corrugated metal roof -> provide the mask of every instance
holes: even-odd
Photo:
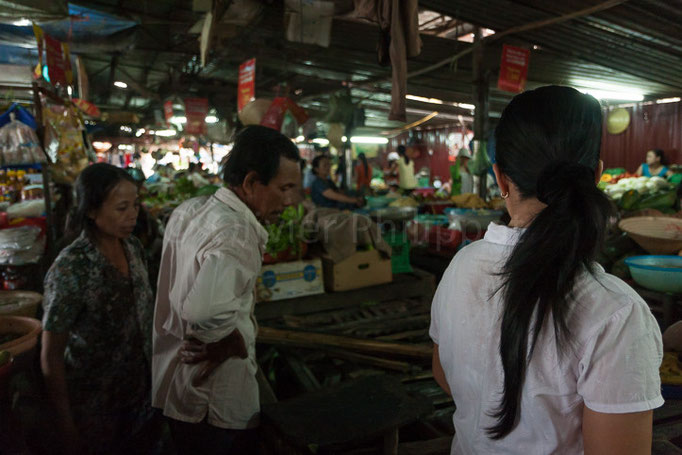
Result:
[[[116,59],[118,67],[146,88],[163,96],[192,94],[209,97],[213,105],[227,113],[235,107],[238,64],[249,58],[257,57],[257,96],[273,96],[276,87],[284,82],[309,109],[323,112],[330,92],[344,88],[344,82],[385,81],[368,87],[354,88],[352,92],[356,100],[362,100],[375,123],[386,113],[390,100],[390,67],[378,66],[376,58],[376,46],[379,35],[378,26],[338,17],[333,20],[330,48],[286,41],[282,2],[267,2],[262,15],[254,23],[218,40],[205,69],[194,69],[199,37],[187,33],[203,17],[203,13],[192,11],[192,0],[161,0],[153,2],[134,0],[95,0],[75,2],[138,22],[134,46],[122,50]],[[512,95],[495,88],[502,44],[507,43],[532,49],[527,88],[548,84],[574,84],[576,80],[593,80],[638,88],[649,98],[680,96],[682,89],[682,0],[629,0],[617,6],[587,16],[505,37],[485,45],[484,63],[491,84],[490,109],[493,114],[500,111]],[[602,3],[594,0],[549,1],[545,0],[420,0],[420,6],[465,22],[499,31],[581,10]],[[471,54],[450,65],[408,80],[408,93],[452,102],[473,103]],[[91,52],[83,54],[90,76],[96,102],[106,105],[140,105],[140,99],[107,90],[113,54]],[[410,71],[418,70],[470,48],[472,44],[422,34],[424,45],[421,55],[407,62]],[[408,106],[417,111],[437,109],[452,115],[469,115],[466,110],[451,106],[430,105],[416,101],[408,101]],[[151,100],[147,108],[159,108]]]
[[[606,10],[560,24],[548,26],[525,32],[513,37],[530,45],[535,44],[554,52],[560,57],[564,56],[608,68],[641,79],[659,84],[664,93],[680,92],[682,85],[682,0],[631,0]],[[601,3],[593,1],[550,2],[535,0],[488,0],[484,2],[474,2],[459,0],[422,0],[419,5],[482,26],[501,31],[517,26],[583,9]]]

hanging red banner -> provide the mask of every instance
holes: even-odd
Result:
[[[499,77],[498,82],[498,89],[516,93],[523,91],[526,82],[529,62],[530,52],[529,50],[513,46],[503,45],[503,50],[501,60]]]
[[[101,116],[101,112],[97,106],[85,100],[77,98],[73,98],[72,101],[75,106],[85,113],[93,117],[98,118]]]
[[[285,114],[288,110],[292,114],[298,124],[301,125],[307,121],[309,117],[305,110],[289,98],[283,97],[276,97],[273,101],[261,120],[260,125],[265,126],[280,131]]]
[[[171,119],[173,115],[173,111],[172,102],[173,101],[169,100],[164,103],[164,115],[167,127],[168,126],[170,126],[170,119]]]
[[[49,79],[53,86],[54,85],[60,84],[64,87],[67,83],[66,79],[65,66],[62,50],[61,42],[44,33],[44,35]]]
[[[240,113],[244,106],[255,99],[255,71],[256,59],[254,58],[243,62],[239,67],[238,86],[238,110]]]
[[[186,134],[206,134],[206,128],[205,119],[208,112],[208,99],[204,98],[187,98],[184,100],[185,104],[185,113],[187,122],[184,129]]]

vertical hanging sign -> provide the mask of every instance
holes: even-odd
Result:
[[[184,100],[185,106],[185,111],[187,122],[185,126],[185,133],[190,134],[195,134],[197,135],[206,133],[206,128],[205,119],[208,112],[208,99],[204,98],[187,98]]]
[[[173,114],[173,108],[172,104],[173,104],[171,100],[169,100],[164,103],[163,108],[164,106],[164,115],[167,127],[168,126],[170,126],[170,119],[172,118]]]
[[[38,78],[42,77],[43,59],[43,52],[44,36],[43,31],[41,27],[34,23],[33,24],[33,28],[34,34],[36,38],[38,50],[39,63],[38,64],[34,71],[34,77]]]
[[[64,87],[67,83],[61,42],[46,34],[44,36],[45,40],[46,56],[50,82],[54,85],[60,84]]]
[[[255,71],[256,59],[254,58],[243,62],[239,67],[238,86],[238,110],[240,113],[244,106],[255,99]]]
[[[65,74],[65,80],[68,85],[73,85],[73,72],[72,68],[71,63],[70,49],[68,43],[62,43],[63,58]]]
[[[530,55],[529,50],[504,44],[503,48],[501,60],[499,77],[497,85],[498,89],[516,93],[523,91],[526,82]]]

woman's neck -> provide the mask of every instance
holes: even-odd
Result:
[[[93,234],[93,238],[96,245],[105,256],[109,257],[116,254],[120,252],[122,248],[122,243],[120,239],[114,236],[109,235],[98,232]]]
[[[511,219],[509,223],[509,227],[524,228],[528,226],[534,219],[534,218],[547,206],[535,198],[521,199],[516,197],[516,201],[512,202],[511,206],[508,204],[508,209]]]

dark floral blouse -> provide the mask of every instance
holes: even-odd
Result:
[[[44,330],[69,334],[65,355],[67,384],[75,418],[116,413],[123,410],[137,411],[149,404],[150,395],[151,335],[154,304],[144,259],[143,249],[138,239],[130,238],[124,242],[129,268],[129,277],[125,276],[104,257],[87,235],[82,235],[62,251],[50,269],[45,279],[44,311],[43,322]]]

